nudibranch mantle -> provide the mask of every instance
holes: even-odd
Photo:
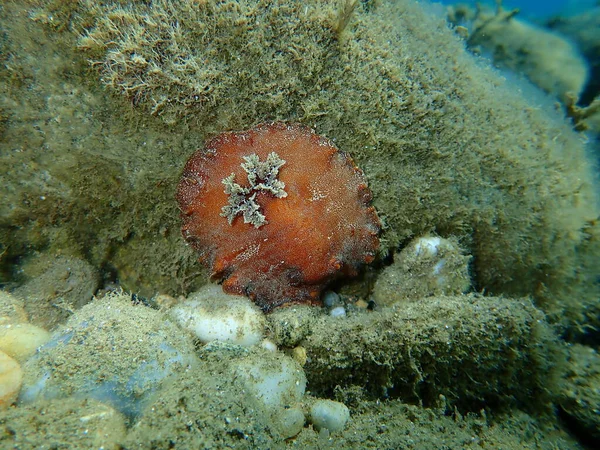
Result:
[[[362,265],[373,260],[379,245],[380,222],[371,201],[372,197],[363,173],[346,153],[342,152],[329,140],[302,125],[268,122],[247,131],[223,133],[210,140],[188,160],[177,189],[177,198],[181,211],[183,236],[200,255],[200,261],[211,269],[212,278],[222,282],[223,290],[228,293],[248,296],[266,312],[280,305],[299,303],[319,304],[320,293],[330,281],[340,277],[355,276]]]

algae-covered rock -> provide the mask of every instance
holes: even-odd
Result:
[[[14,324],[27,322],[28,320],[27,314],[24,308],[23,301],[6,291],[0,290],[0,325]]]
[[[595,349],[581,345],[576,344],[568,348],[568,369],[565,375],[565,383],[559,401],[561,408],[572,422],[572,426],[589,442],[600,441],[600,357]]]
[[[99,285],[98,269],[81,258],[50,255],[46,255],[32,258],[22,266],[22,274],[23,284],[14,290],[14,295],[23,299],[25,309],[32,323],[48,329],[56,328],[75,312],[91,300]]]
[[[434,406],[442,394],[450,404],[473,412],[484,406],[515,405],[540,410],[545,409],[557,392],[558,380],[564,369],[564,354],[550,327],[543,320],[543,314],[528,301],[466,295],[447,297],[429,297],[413,303],[400,302],[393,307],[370,313],[358,313],[342,319],[323,316],[312,326],[311,332],[302,343],[307,355],[306,372],[311,392],[316,395],[331,396],[335,387],[344,389],[353,386],[361,386],[373,396],[398,397],[405,401]]]
[[[101,299],[96,299],[76,312],[64,325],[58,328],[51,338],[24,366],[24,381],[19,400],[21,405],[47,400],[73,397],[80,398],[93,398],[108,404],[133,420],[139,414],[168,377],[185,371],[196,363],[193,344],[187,335],[161,313],[144,306],[132,304],[131,296],[120,293],[112,293]]]
[[[443,296],[429,289],[421,299],[413,289],[408,302],[388,293],[392,306],[369,311],[348,307],[341,317],[332,317],[315,308],[293,306],[267,317],[269,339],[295,354],[298,364],[274,350],[192,346],[190,338],[161,312],[130,304],[126,298],[67,304],[52,342],[24,365],[26,384],[19,405],[0,417],[0,438],[13,445],[76,445],[80,442],[62,434],[58,422],[77,435],[84,406],[78,395],[95,396],[112,405],[105,418],[118,409],[128,415],[130,426],[119,447],[206,447],[315,448],[332,445],[325,429],[317,435],[311,424],[303,428],[303,374],[313,395],[348,405],[351,418],[334,442],[338,448],[427,447],[455,447],[544,446],[552,437],[552,427],[559,428],[553,444],[571,446],[553,416],[520,417],[517,408],[546,411],[559,392],[564,362],[562,349],[546,319],[568,338],[599,325],[597,280],[600,237],[595,179],[582,140],[549,101],[532,95],[468,52],[445,23],[422,4],[407,0],[354,2],[302,1],[118,1],[112,2],[39,0],[24,7],[22,2],[1,3],[0,78],[0,175],[4,181],[0,209],[0,281],[20,290],[48,272],[41,287],[64,287],[60,273],[27,270],[38,255],[69,255],[89,264],[105,283],[117,283],[141,296],[189,294],[206,283],[207,276],[181,238],[179,214],[173,195],[185,161],[210,136],[272,120],[303,123],[348,152],[366,175],[383,224],[381,257],[371,269],[380,273],[420,236],[436,236],[459,244],[458,268],[464,269],[470,254],[472,290],[487,294]],[[292,372],[291,394],[275,396],[284,405],[270,406],[256,385],[271,377],[279,385],[281,370]],[[42,412],[57,402],[72,409],[57,415]],[[169,347],[190,358],[187,365]],[[505,422],[498,414],[511,405]]]
[[[590,75],[588,83],[582,97],[583,104],[591,103],[592,99],[600,95],[600,4],[593,8],[587,9],[578,14],[572,15],[552,17],[546,25],[551,29],[567,36],[575,42],[582,53],[586,58],[590,66]],[[600,133],[600,118],[597,119],[595,130]]]
[[[581,450],[581,446],[567,433],[544,421],[519,411],[510,414],[490,416],[486,415],[485,410],[475,413],[462,415],[456,411],[450,411],[443,408],[443,398],[440,407],[429,409],[404,404],[396,400],[363,402],[361,407],[355,409],[344,433],[337,433],[331,436],[327,433],[315,433],[306,428],[294,441],[295,448],[313,449],[330,447],[334,445],[336,449],[413,449],[438,448],[483,450],[490,448],[515,449],[551,449],[556,447],[566,450]]]
[[[214,342],[202,348],[199,353],[201,364],[187,374],[179,376],[161,390],[152,403],[148,404],[143,414],[131,429],[125,442],[125,447],[134,446],[164,448],[173,443],[183,448],[278,448],[283,446],[284,439],[296,435],[304,426],[304,416],[300,406],[306,383],[302,369],[289,357],[257,348],[251,349],[227,343]]]
[[[300,343],[311,331],[312,325],[317,317],[323,313],[317,308],[307,306],[295,305],[285,308],[281,308],[268,315],[267,317],[274,342],[281,346],[290,347],[294,347]]]
[[[247,129],[268,119],[304,123],[335,142],[341,150],[349,152],[368,178],[377,210],[385,225],[380,252],[386,254],[427,233],[457,238],[473,258],[472,273],[476,290],[511,296],[532,295],[552,320],[567,328],[595,321],[584,313],[597,300],[598,210],[593,178],[583,142],[547,101],[528,98],[526,92],[468,53],[443,20],[414,2],[359,2],[344,15],[345,3],[320,1],[128,2],[43,2],[33,11],[21,11],[11,3],[1,5],[7,39],[1,41],[4,63],[0,73],[8,82],[0,89],[0,107],[7,118],[0,155],[7,194],[0,210],[0,237],[5,277],[20,258],[35,249],[69,248],[120,281],[124,287],[145,295],[186,293],[205,283],[206,276],[180,238],[178,212],[172,196],[184,162],[209,137],[228,129]]]
[[[126,431],[124,417],[114,409],[107,405],[92,399],[63,399],[43,402],[39,404],[23,406],[0,413],[0,448],[73,448],[89,450],[101,448],[109,450],[116,450],[121,448],[120,443],[124,438]]]
[[[417,300],[427,296],[442,295],[457,295],[467,292],[471,286],[469,271],[470,256],[465,255],[458,242],[451,239],[444,239],[434,236],[425,236],[412,241],[400,252],[395,255],[394,263],[384,269],[379,275],[373,289],[373,299],[380,305],[391,305],[400,299],[411,300]]]
[[[579,50],[571,41],[558,34],[515,17],[519,10],[508,11],[499,6],[496,12],[491,14],[480,9],[474,19],[468,43],[471,47],[479,47],[484,51],[490,52],[496,64],[525,75],[537,86],[564,102],[570,93],[577,97],[582,93],[589,75],[589,67]]]
[[[252,400],[247,393],[226,378],[216,369],[201,368],[185,376],[179,377],[165,389],[139,421],[131,428],[124,442],[125,448],[164,448],[174,444],[178,447],[185,448],[266,448],[273,443],[268,426],[267,418],[259,412],[247,407],[252,404]]]

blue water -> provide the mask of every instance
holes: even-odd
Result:
[[[576,14],[582,11],[590,9],[597,4],[597,0],[504,0],[502,6],[506,9],[520,8],[520,17],[533,19],[546,18],[559,14],[564,15],[569,15]],[[474,5],[477,2],[468,0],[464,1],[440,0],[444,4],[450,4],[465,3]],[[494,1],[485,0],[480,3],[494,5]]]

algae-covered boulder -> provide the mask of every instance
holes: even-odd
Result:
[[[394,262],[380,273],[373,288],[372,295],[373,300],[379,305],[387,305],[395,303],[400,299],[407,301],[420,299],[424,297],[438,295],[452,295],[465,293],[470,289],[471,283],[468,267],[470,257],[463,252],[457,242],[433,236],[425,236],[413,240],[400,252],[395,255]]]
[[[78,258],[44,254],[40,256],[33,256],[21,265],[21,272],[19,278],[22,283],[13,293],[23,300],[25,310],[28,314],[32,323],[51,329],[62,323],[76,311],[89,302],[99,286],[98,270],[88,262]]]
[[[590,442],[600,440],[600,392],[598,388],[600,381],[600,358],[594,348],[576,344],[568,349],[568,369],[565,374],[565,381],[562,387],[562,391],[558,402],[565,416],[580,435]]]
[[[372,397],[399,398],[406,402],[435,406],[443,395],[450,408],[457,407],[461,410],[477,411],[481,408],[515,406],[539,412],[545,410],[558,394],[560,378],[564,372],[564,350],[549,326],[543,319],[543,314],[526,299],[512,299],[465,295],[428,297],[412,303],[401,301],[393,306],[371,313],[357,312],[341,319],[324,315],[315,320],[301,343],[307,354],[307,361],[304,367],[311,393],[321,396],[331,396],[334,392],[359,387]],[[275,316],[272,321],[286,320],[284,316]]]
[[[0,163],[7,194],[0,210],[3,275],[9,280],[17,258],[33,250],[70,249],[127,287],[143,294],[188,292],[204,283],[206,278],[181,240],[174,190],[185,160],[205,139],[224,130],[245,129],[270,119],[307,124],[351,154],[370,182],[377,210],[384,223],[381,252],[386,255],[407,244],[412,237],[429,234],[456,238],[472,258],[474,289],[496,294],[531,295],[553,320],[565,326],[584,323],[599,324],[593,312],[597,300],[598,212],[594,182],[582,140],[544,98],[535,98],[470,54],[441,18],[414,2],[339,2],[311,1],[99,2],[85,0],[78,2],[41,2],[35,10],[23,12],[10,3],[1,7],[5,25],[0,73],[8,82],[0,88],[0,108],[4,122]]]
[[[24,366],[24,380],[18,403],[22,405],[39,402],[45,400],[74,398],[92,398],[110,405],[130,419],[137,417],[169,377],[185,372],[197,362],[192,343],[185,333],[158,311],[132,303],[131,296],[116,292],[89,303],[69,318]]]
[[[519,10],[505,10],[499,5],[494,14],[479,8],[472,24],[472,32],[468,39],[469,46],[491,54],[495,63],[502,67],[506,67],[520,74],[524,74],[535,84],[545,91],[565,102],[568,94],[578,96],[582,93],[589,76],[589,67],[576,45],[563,36],[515,17]]]
[[[575,42],[580,50],[587,60],[590,66],[590,74],[589,81],[582,96],[582,100],[584,104],[590,103],[592,99],[600,94],[600,4],[595,7],[583,11],[578,14],[569,16],[559,16],[551,18],[546,25],[551,29],[567,36]],[[596,131],[600,130],[597,126]]]
[[[290,357],[258,348],[251,349],[228,343],[214,342],[203,347],[199,352],[201,364],[194,369],[173,379],[147,407],[140,418],[131,429],[125,441],[125,447],[164,448],[173,443],[185,448],[282,448],[284,439],[296,435],[303,427],[305,421],[300,403],[304,394],[306,380],[300,367]]]
[[[463,415],[455,411],[447,411],[443,406],[429,409],[404,404],[398,401],[373,401],[361,403],[365,406],[354,410],[346,433],[332,436],[336,449],[395,449],[446,448],[453,449],[464,448],[481,450],[489,448],[523,449],[554,448],[580,450],[581,448],[574,438],[567,433],[522,412],[518,412],[492,418],[487,416],[484,411],[467,415]],[[321,448],[331,444],[324,439],[327,434],[318,434],[305,430],[294,442],[296,448],[304,448],[308,449]]]
[[[111,407],[96,400],[71,398],[69,399],[51,400],[32,405],[15,408],[0,413],[0,448],[75,448],[89,450],[101,448],[109,450],[116,450],[121,448],[120,443],[124,438],[126,433],[124,417]]]

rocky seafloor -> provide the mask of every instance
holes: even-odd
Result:
[[[511,34],[509,49],[518,47],[511,25],[526,34],[528,29],[500,7],[495,14],[481,11],[471,29],[461,16],[451,29],[438,8],[410,1],[249,1],[113,2],[34,0],[0,4],[0,448],[539,448],[584,449],[599,441],[600,235],[593,100],[577,104],[585,86],[585,61],[578,57],[573,73],[545,71],[540,91],[521,78],[494,68],[479,49],[502,47],[502,33]],[[175,192],[185,161],[204,141],[224,131],[248,129],[267,120],[302,124],[333,141],[364,171],[382,227],[378,257],[353,280],[336,280],[321,297],[322,306],[290,305],[265,314],[245,297],[224,294],[182,239]],[[519,68],[523,60],[504,55],[504,65]],[[478,31],[488,26],[498,33],[486,40]]]

